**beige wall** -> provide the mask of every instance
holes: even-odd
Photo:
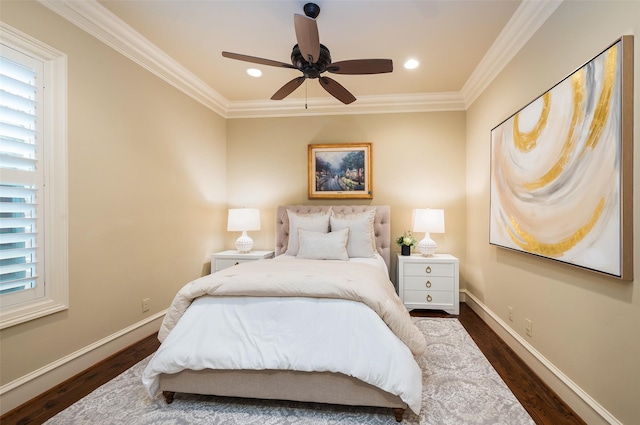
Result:
[[[467,269],[468,290],[578,386],[622,423],[627,424],[637,423],[640,413],[640,292],[637,283],[621,282],[552,262],[497,248],[488,245],[490,131],[495,126],[593,57],[622,35],[640,32],[640,2],[564,2],[554,14],[467,112]],[[640,158],[636,148],[634,187],[636,229],[634,241],[636,282],[640,272],[637,219],[640,215]],[[635,145],[640,137],[640,108],[637,103],[640,98],[640,39],[635,39]],[[525,317],[533,320],[533,338],[525,337]],[[507,313],[509,305],[515,309],[515,321],[509,322]]]
[[[208,272],[209,254],[224,248],[223,227],[226,221],[226,124],[224,119],[35,2],[2,2],[2,21],[68,54],[68,188],[69,210],[69,284],[70,306],[67,311],[2,330],[0,334],[1,384],[6,384],[145,319],[166,308],[178,288],[188,281]],[[142,298],[151,298],[151,311],[141,313]]]
[[[228,202],[231,207],[256,207],[261,209],[262,231],[251,233],[256,248],[274,249],[275,207],[284,204],[308,203],[323,204],[331,203],[354,204],[391,205],[392,236],[398,236],[410,228],[413,208],[444,208],[446,233],[431,235],[439,246],[439,252],[449,252],[464,259],[465,248],[465,112],[439,112],[372,115],[330,116],[229,120],[227,128],[228,138]],[[372,142],[373,200],[307,200],[308,143],[345,143],[350,142]],[[227,245],[232,246],[236,234],[227,236]]]

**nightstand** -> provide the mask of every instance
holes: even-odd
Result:
[[[240,263],[259,260],[260,259],[269,259],[274,257],[274,251],[251,251],[248,253],[241,253],[236,250],[228,250],[222,252],[216,253],[211,256],[211,267],[212,273]]]
[[[457,258],[448,254],[436,254],[427,257],[419,254],[404,256],[398,254],[397,269],[397,276],[399,295],[408,310],[417,309],[427,309],[444,310],[450,314],[459,315],[459,262]]]

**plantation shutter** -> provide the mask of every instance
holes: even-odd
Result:
[[[44,282],[41,276],[43,255],[40,246],[43,233],[39,226],[39,210],[42,203],[39,198],[43,192],[43,174],[39,167],[39,156],[38,135],[41,131],[38,120],[38,104],[42,102],[42,82],[43,66],[42,62],[15,50],[5,49],[0,58],[0,301],[3,306],[11,305],[44,296]]]

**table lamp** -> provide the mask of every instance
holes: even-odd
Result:
[[[235,242],[236,249],[241,253],[249,253],[253,247],[253,240],[247,235],[247,231],[260,230],[260,213],[258,209],[252,208],[240,208],[238,209],[229,209],[228,214],[228,220],[227,231],[241,231],[242,235]]]
[[[430,233],[445,233],[444,214],[444,209],[414,209],[413,227],[413,231],[418,233],[425,232],[425,237],[418,244],[418,249],[423,256],[430,256],[435,253],[437,246],[435,242],[430,237]]]

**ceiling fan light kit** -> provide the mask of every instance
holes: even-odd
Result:
[[[338,100],[345,104],[349,104],[357,99],[348,90],[335,80],[322,75],[325,72],[337,74],[358,75],[388,73],[393,71],[393,64],[391,59],[363,59],[347,60],[333,63],[328,48],[320,43],[316,19],[320,12],[320,7],[313,3],[306,3],[303,9],[306,15],[294,14],[294,24],[297,42],[293,47],[291,55],[291,64],[267,59],[223,51],[222,56],[227,58],[269,66],[296,69],[302,72],[302,76],[294,78],[279,89],[270,99],[275,100],[282,100],[294,91],[307,79],[318,79],[321,87]]]

